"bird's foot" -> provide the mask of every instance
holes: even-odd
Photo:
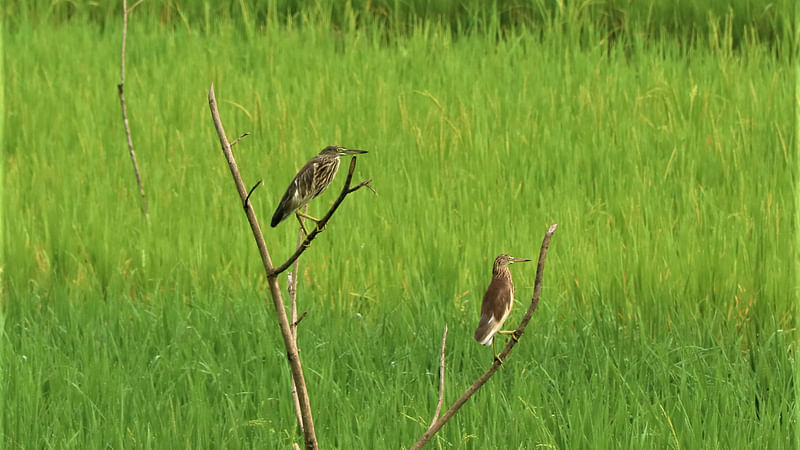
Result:
[[[325,230],[325,226],[324,224],[321,228],[320,225],[321,220],[313,217],[303,212],[297,211],[296,210],[296,215],[302,226],[302,219],[300,218],[304,218],[314,222],[315,223],[317,232],[320,232]],[[308,233],[306,232],[306,236],[308,236]],[[303,228],[305,232],[305,227],[303,227]]]
[[[504,364],[504,363],[502,359],[501,359],[499,355],[495,354],[494,357],[494,361],[498,363],[502,368]]]
[[[516,330],[501,330],[497,332],[499,333],[498,334],[510,335],[511,339],[512,339],[516,342],[519,342],[520,339],[518,335]]]

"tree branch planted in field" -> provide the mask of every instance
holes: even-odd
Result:
[[[412,450],[422,448],[442,427],[478,389],[482,387],[497,370],[515,345],[524,332],[532,316],[538,305],[541,293],[542,281],[545,260],[551,237],[557,228],[557,224],[553,224],[547,231],[543,240],[539,256],[533,295],[530,305],[522,321],[513,334],[514,338],[508,340],[506,346],[499,356],[494,361],[491,367],[472,384],[458,400],[446,411],[444,415],[429,428],[411,448]]]
[[[302,427],[306,449],[317,449],[318,445],[315,433],[310,403],[298,351],[289,321],[287,317],[277,279],[278,272],[275,272],[257,219],[254,210],[246,200],[247,194],[221,121],[212,83],[210,87],[208,98],[212,116],[219,138],[222,149],[228,163],[238,192],[245,207],[245,211],[261,256],[275,310],[285,346],[293,380],[296,387],[301,411]]]
[[[297,305],[296,301],[299,264],[299,259],[296,259],[291,272],[287,274],[287,287],[290,300],[290,316],[292,336],[295,342],[295,346],[297,346],[297,328],[300,321],[306,315],[305,311],[299,319],[297,313]],[[292,394],[297,420],[301,430],[303,429],[302,414],[298,395],[296,385],[292,379],[291,395]],[[297,247],[299,248],[303,241],[303,226],[298,227]],[[308,206],[304,205],[304,213]],[[304,219],[301,216],[301,224]]]
[[[440,358],[440,380],[439,397],[437,405],[433,419],[432,419],[430,427],[433,427],[437,420],[439,416],[443,402],[444,397],[445,381],[445,353],[446,343],[448,328],[445,323],[441,347]]]
[[[125,56],[127,32],[128,17],[132,10],[140,4],[143,0],[138,1],[128,9],[127,4],[127,0],[123,0],[123,22],[121,52],[121,76],[120,83],[117,85],[122,111],[123,122],[126,134],[129,151],[142,200],[142,208],[146,218],[149,222],[149,213],[146,198],[134,149],[127,113],[127,109],[124,94],[125,72]]]

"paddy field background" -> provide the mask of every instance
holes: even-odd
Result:
[[[152,219],[145,221],[126,144],[118,96],[122,2],[8,2],[2,6],[2,264],[0,268],[0,446],[7,448],[287,448],[303,439],[296,430],[285,355],[255,245],[211,122],[206,93],[213,82],[228,136],[252,132],[234,148],[246,185],[265,179],[251,200],[264,227],[294,172],[327,144],[340,144],[370,151],[358,160],[356,179],[371,177],[378,195],[362,190],[349,197],[301,261],[299,342],[319,441],[323,448],[408,448],[427,427],[437,402],[439,347],[444,324],[449,326],[445,404],[452,402],[491,362],[491,351],[471,339],[494,258],[499,253],[535,258],[548,225],[559,223],[548,256],[541,302],[522,340],[501,369],[432,441],[429,448],[796,448],[797,288],[798,20],[792,2],[739,1],[721,9],[713,2],[655,2],[646,7],[619,2],[440,2],[435,8],[416,2],[180,2],[146,0],[129,18],[125,91],[133,137]],[[533,263],[512,266],[518,303],[508,325],[516,325],[530,300],[536,267]],[[292,220],[264,232],[274,262],[281,262],[292,253],[297,231]],[[331,189],[311,204],[310,214],[323,214],[344,181],[341,174]]]

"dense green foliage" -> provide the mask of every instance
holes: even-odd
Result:
[[[311,14],[315,27],[320,17],[336,28],[346,30],[379,25],[386,30],[403,33],[412,32],[421,22],[431,22],[450,27],[459,33],[469,30],[491,31],[493,25],[503,29],[522,27],[536,30],[543,26],[591,28],[594,33],[612,36],[635,30],[653,36],[668,34],[689,43],[715,32],[716,22],[721,18],[727,18],[731,29],[730,35],[734,45],[755,40],[770,43],[780,48],[791,40],[798,29],[793,20],[794,0],[729,0],[724,2],[711,0],[634,1],[602,0],[576,2],[561,0],[402,0],[267,0],[236,0],[179,2],[175,0],[148,0],[140,5],[140,13],[158,20],[161,25],[184,27],[189,30],[213,33],[219,24],[234,21],[251,30],[288,22],[303,23]],[[6,0],[2,9],[10,27],[29,21],[59,23],[82,20],[112,28],[117,28],[122,9],[122,1],[99,2],[94,0]],[[137,0],[129,0],[129,6]]]
[[[794,353],[797,344],[795,251],[797,158],[794,67],[788,55],[798,39],[782,28],[776,41],[746,40],[734,45],[737,15],[710,18],[689,48],[676,35],[650,33],[649,22],[633,23],[615,40],[588,15],[526,27],[503,27],[497,10],[484,27],[459,29],[458,21],[410,20],[401,32],[376,19],[344,28],[322,7],[272,19],[240,1],[181,14],[178,2],[146,2],[132,14],[128,45],[126,94],[132,129],[153,220],[143,218],[119,112],[119,30],[113,10],[76,2],[51,4],[55,15],[70,7],[100,15],[47,20],[11,1],[3,7],[20,18],[3,36],[3,231],[0,431],[5,448],[285,448],[298,441],[283,347],[266,294],[262,268],[211,121],[206,97],[213,83],[229,137],[253,132],[234,148],[246,184],[265,179],[252,198],[264,226],[293,173],[325,145],[336,143],[371,151],[358,159],[357,177],[372,177],[378,196],[362,190],[350,197],[301,261],[300,308],[310,313],[300,326],[300,342],[318,434],[323,448],[393,448],[410,446],[428,425],[437,397],[439,343],[445,322],[449,328],[446,402],[454,400],[491,361],[491,351],[471,340],[494,255],[503,252],[535,258],[546,226],[559,222],[549,253],[542,301],[522,341],[497,375],[446,425],[431,446],[467,448],[795,448]],[[289,221],[264,233],[275,261],[290,255],[297,231]],[[535,265],[512,266],[519,301],[510,322],[516,324],[531,295]],[[311,204],[311,214],[323,212],[341,182]],[[184,27],[164,23],[164,11],[181,15]]]

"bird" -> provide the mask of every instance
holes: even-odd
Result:
[[[502,365],[502,361],[497,354],[494,339],[495,334],[511,334],[513,339],[513,331],[500,330],[502,326],[509,316],[513,306],[514,298],[514,288],[510,271],[508,267],[512,263],[529,261],[531,259],[515,257],[505,254],[499,254],[493,262],[492,279],[483,297],[480,320],[474,335],[475,340],[485,346],[492,345],[495,357]]]
[[[271,227],[275,227],[293,213],[295,213],[305,234],[309,235],[300,217],[307,218],[319,224],[320,220],[312,217],[299,210],[306,206],[311,200],[322,193],[332,182],[339,168],[341,156],[352,154],[364,154],[368,151],[347,148],[337,145],[332,145],[326,147],[303,166],[291,182],[283,196],[271,220]]]

